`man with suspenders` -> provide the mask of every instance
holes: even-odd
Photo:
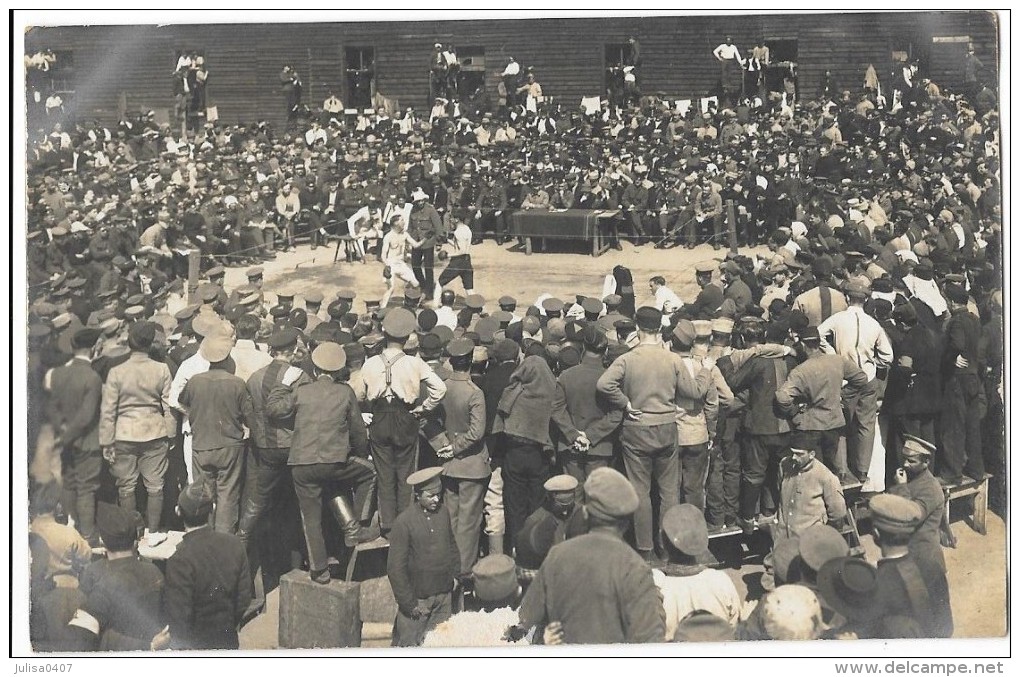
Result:
[[[405,354],[402,348],[417,325],[414,315],[406,309],[398,308],[387,312],[382,325],[387,344],[382,353],[367,359],[361,371],[356,393],[363,412],[371,413],[372,419],[368,429],[372,456],[377,471],[380,526],[383,536],[389,531],[396,516],[411,503],[411,488],[405,480],[416,468],[419,430],[418,417],[436,408],[446,393],[446,385],[420,357]],[[423,381],[427,395],[423,403],[415,406]]]

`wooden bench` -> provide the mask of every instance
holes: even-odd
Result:
[[[857,523],[857,514],[858,506],[864,502],[860,494],[863,485],[859,481],[842,485],[843,492],[847,507],[847,514],[843,525],[837,529],[847,541],[852,556],[863,556],[864,550],[861,541]],[[738,525],[709,531],[709,539],[724,538],[744,533]],[[754,531],[766,530],[776,522],[775,515],[757,520],[756,519]]]
[[[986,535],[986,520],[988,500],[988,482],[992,475],[986,473],[979,479],[971,478],[965,476],[961,482],[942,486],[945,498],[945,509],[948,513],[952,500],[973,496],[973,506],[969,518],[970,526],[981,535]]]

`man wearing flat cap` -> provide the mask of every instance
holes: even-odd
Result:
[[[913,535],[924,521],[923,509],[919,503],[904,497],[887,493],[874,496],[869,502],[873,534],[882,554],[877,564],[876,584],[878,589],[877,598],[882,606],[882,616],[905,616],[915,621],[921,629],[922,636],[936,638],[952,637],[953,623],[947,579],[941,562],[931,556],[928,550],[911,550],[909,545]]]
[[[169,645],[169,633],[165,625],[163,605],[164,576],[154,564],[138,557],[136,549],[141,518],[136,512],[129,512],[118,506],[100,502],[96,511],[96,522],[107,556],[89,565],[82,576],[80,589],[87,598],[70,624],[93,631],[99,636],[99,651],[147,651],[165,648]]]
[[[367,433],[354,392],[347,384],[340,382],[340,373],[346,364],[346,354],[341,346],[332,342],[324,342],[316,347],[311,356],[316,379],[308,383],[300,370],[288,369],[279,383],[273,387],[266,403],[266,411],[271,420],[281,421],[294,420],[288,461],[298,499],[309,558],[310,576],[316,583],[329,584],[328,556],[322,529],[322,506],[324,495],[343,531],[345,544],[349,547],[378,538],[377,531],[362,526],[368,495],[375,480],[374,467],[368,459],[369,450]],[[354,493],[354,505],[347,499],[350,491]]]
[[[942,486],[930,471],[930,465],[936,451],[936,445],[913,435],[905,435],[902,449],[900,453],[901,462],[894,475],[894,484],[888,489],[888,493],[914,500],[921,508],[924,515],[924,521],[911,537],[910,544],[911,550],[924,549],[945,568],[945,563],[940,540],[940,529],[946,505]]]
[[[401,512],[394,522],[389,536],[390,546],[387,561],[387,574],[398,608],[392,634],[392,646],[419,646],[427,632],[452,615],[452,594],[461,570],[461,560],[448,512],[443,505],[442,467],[431,467],[417,471],[406,478],[407,487],[413,488],[414,503]]]
[[[155,339],[155,325],[150,322],[140,321],[132,324],[128,333],[128,343],[131,353],[127,361],[111,369],[103,386],[99,425],[99,443],[105,459],[111,463],[111,473],[117,481],[120,506],[132,512],[135,506],[135,490],[140,475],[147,491],[146,524],[150,533],[159,532],[162,511],[164,480],[167,468],[167,455],[170,441],[176,436],[177,422],[169,401],[172,378],[166,364],[152,360],[148,353]]]
[[[71,335],[71,345],[74,356],[69,362],[52,370],[44,382],[49,393],[47,417],[56,434],[54,445],[61,452],[64,495],[62,501],[65,510],[74,518],[76,528],[85,539],[94,541],[96,494],[99,488],[102,459],[98,431],[103,382],[91,366],[92,353],[99,336],[99,330],[81,327]]]
[[[678,463],[676,409],[681,398],[702,399],[707,394],[712,383],[713,360],[707,359],[694,377],[678,355],[663,349],[661,342],[661,314],[657,309],[645,306],[636,311],[639,342],[631,351],[616,359],[598,379],[596,389],[613,408],[623,410],[624,418],[620,439],[627,473],[640,497],[635,519],[635,537],[639,552],[649,560],[653,557],[654,533],[650,494],[653,480],[659,489],[662,513],[677,503]]]
[[[630,518],[638,508],[639,498],[632,484],[620,473],[610,468],[599,468],[590,475],[584,485],[585,504],[589,533],[565,541],[550,551],[522,601],[519,624],[508,629],[507,637],[518,640],[532,627],[557,622],[562,625],[564,644],[650,643],[662,642],[665,635],[665,611],[650,568],[622,538],[630,526]]]
[[[520,568],[524,569],[537,570],[552,547],[570,538],[586,533],[588,529],[585,516],[578,498],[580,484],[576,478],[570,475],[556,475],[545,482],[543,486],[546,492],[546,498],[542,506],[529,516],[515,538],[515,557]]]
[[[452,340],[446,347],[451,372],[445,381],[447,391],[437,411],[444,425],[449,444],[446,448],[435,450],[444,467],[444,475],[448,484],[445,502],[450,514],[451,524],[461,557],[460,577],[468,577],[478,555],[485,494],[491,472],[488,449],[485,438],[486,417],[485,398],[482,391],[471,379],[472,355],[475,347],[470,339],[461,338]]]
[[[663,597],[666,616],[666,641],[672,640],[680,621],[695,611],[707,611],[723,619],[734,629],[739,621],[742,601],[729,575],[705,565],[715,560],[708,549],[708,529],[703,512],[688,503],[673,506],[662,518],[662,532],[669,562],[653,572],[654,580]]]
[[[179,397],[179,402],[188,415],[192,431],[192,466],[197,481],[208,484],[217,506],[214,525],[216,531],[234,534],[237,530],[246,453],[245,429],[251,427],[254,414],[251,399],[244,381],[230,371],[231,364],[228,360],[233,344],[232,337],[222,334],[214,334],[203,339],[199,353],[209,364],[208,371],[196,375],[187,382]]]

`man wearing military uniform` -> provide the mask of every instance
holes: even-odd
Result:
[[[417,325],[414,315],[405,308],[389,310],[383,321],[382,328],[386,338],[386,346],[381,354],[370,357],[360,372],[361,378],[356,394],[364,412],[373,414],[369,429],[373,458],[378,476],[378,494],[381,529],[384,535],[391,528],[398,513],[411,502],[410,487],[404,483],[417,464],[419,416],[436,408],[447,392],[446,385],[420,357],[407,355],[402,348]],[[428,392],[421,405],[415,406],[423,383]]]
[[[392,632],[392,646],[417,646],[421,644],[426,633],[450,617],[452,613],[452,591],[462,566],[449,513],[443,506],[442,467],[432,467],[410,474],[405,481],[406,486],[413,487],[415,502],[402,511],[393,524],[387,561],[387,574],[398,608]]]
[[[929,468],[932,457],[936,450],[935,445],[913,435],[906,435],[901,454],[901,466],[895,471],[894,480],[895,484],[888,489],[888,493],[910,499],[919,505],[923,511],[924,520],[911,536],[909,544],[911,550],[924,549],[926,555],[941,563],[942,569],[946,569],[945,561],[940,540],[940,527],[946,507],[945,498],[942,487]]]
[[[471,224],[473,232],[479,237],[485,232],[494,232],[497,244],[503,244],[506,237],[506,223],[509,216],[506,212],[508,205],[508,198],[506,189],[499,183],[494,175],[490,174],[485,177],[485,185],[478,196],[478,207],[475,215],[478,225]]]
[[[477,557],[483,510],[483,500],[491,471],[485,436],[486,415],[484,393],[471,381],[470,374],[474,344],[470,339],[460,338],[450,342],[446,347],[452,371],[446,378],[447,393],[440,406],[441,414],[449,445],[436,451],[444,467],[444,474],[447,479],[446,505],[449,509],[452,528],[459,549],[461,564],[458,575],[468,576]]]
[[[293,388],[302,377],[301,370],[290,369],[270,393],[266,406],[267,415],[278,420],[293,417],[294,427],[288,459],[297,493],[308,552],[310,575],[313,581],[324,584],[330,582],[326,546],[322,530],[322,500],[324,492],[328,495],[330,507],[344,532],[345,543],[349,548],[379,536],[374,531],[361,526],[360,519],[376,476],[367,458],[369,449],[365,425],[352,389],[338,380],[337,375],[346,365],[346,354],[337,343],[325,342],[311,352],[317,378],[312,382]],[[349,503],[345,492],[351,488],[355,492],[355,507]],[[342,493],[333,495],[338,484]]]

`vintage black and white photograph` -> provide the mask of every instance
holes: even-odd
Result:
[[[963,651],[951,639],[1001,639],[1009,633],[1004,193],[1009,192],[999,97],[1008,101],[1008,11],[870,11],[797,12],[394,12],[186,13],[23,16],[12,55],[14,110],[12,246],[13,428],[23,440],[12,449],[12,570],[14,654],[34,658],[61,655],[331,655],[453,655],[466,648],[551,657],[581,645],[647,645],[659,655],[750,655],[768,639],[777,655],[932,656]],[[1004,641],[974,655],[1009,655]]]

